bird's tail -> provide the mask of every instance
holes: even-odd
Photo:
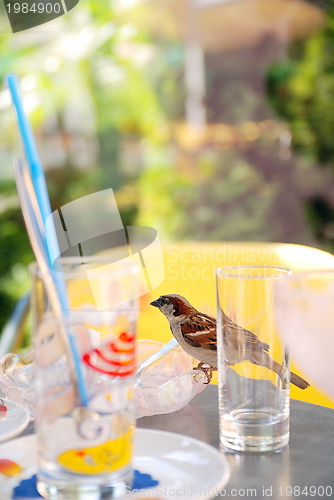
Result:
[[[290,374],[290,379],[291,383],[295,385],[301,389],[305,389],[311,385],[304,379],[296,374],[292,372]]]
[[[270,355],[266,352],[262,352],[262,358],[263,362],[262,366],[264,366],[275,372],[282,380],[283,371],[282,367],[279,363],[272,359]],[[298,375],[293,372],[290,372],[290,382],[296,386],[301,389],[305,389],[311,385],[304,379]]]

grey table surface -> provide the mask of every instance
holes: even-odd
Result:
[[[324,407],[295,400],[291,400],[290,437],[290,443],[280,452],[250,453],[225,452],[232,470],[231,477],[220,497],[268,499],[291,498],[334,498],[334,410]],[[210,385],[183,409],[171,414],[145,417],[138,420],[137,427],[166,430],[195,437],[219,449],[218,391],[216,386]]]
[[[219,497],[241,499],[239,498],[274,499],[317,498],[334,499],[334,410],[324,407],[291,399],[290,442],[284,449],[278,452],[252,453],[241,453],[224,451],[231,467],[231,478]],[[184,408],[174,413],[141,418],[137,422],[137,426],[141,428],[159,429],[191,436],[203,441],[219,449],[218,391],[216,386],[210,385]],[[21,435],[29,434],[34,431],[32,422]]]

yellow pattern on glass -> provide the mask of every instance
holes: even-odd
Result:
[[[115,440],[111,440],[101,445],[89,448],[70,450],[66,451],[58,457],[58,462],[68,471],[75,473],[91,475],[112,472],[125,466],[131,463],[132,451],[133,431],[132,429]]]

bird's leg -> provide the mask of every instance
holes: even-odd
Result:
[[[210,366],[206,363],[202,362],[200,362],[197,367],[192,368],[195,370],[199,370],[203,371],[207,378],[207,382],[204,384],[209,384],[211,381],[213,375],[212,374],[213,370],[214,371],[218,369],[215,367]],[[208,367],[204,367],[205,364]]]

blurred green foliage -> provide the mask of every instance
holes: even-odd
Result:
[[[334,142],[333,138],[334,124],[334,6],[332,2],[328,12],[326,26],[319,32],[303,42],[291,46],[288,60],[279,62],[272,66],[268,74],[267,85],[270,102],[279,115],[285,119],[289,124],[292,136],[292,148],[320,166],[326,167],[334,172]],[[332,195],[327,196],[315,195],[305,201],[305,212],[311,226],[318,240],[330,251],[334,251],[334,200]]]
[[[6,182],[1,186],[0,197],[0,203],[6,198],[9,207],[0,213],[0,238],[1,246],[0,269],[0,325],[3,325],[14,303],[25,291],[25,284],[27,280],[27,271],[26,266],[32,259],[28,238],[24,230],[20,211],[17,206],[15,189],[12,183]],[[9,199],[13,203],[8,203]]]
[[[298,200],[295,195],[293,180],[287,186],[284,181],[287,177],[286,171],[269,175],[243,153],[234,150],[222,152],[208,151],[197,153],[196,166],[187,172],[162,165],[144,171],[139,182],[140,192],[138,224],[151,225],[174,240],[241,241],[282,241],[286,238],[291,241],[300,242],[305,238],[304,227],[298,227]],[[306,166],[301,164],[295,169],[302,182],[305,175],[310,175],[310,182],[314,181],[314,175]]]
[[[139,33],[118,7],[119,2],[83,0],[71,13],[47,24],[44,29],[12,34],[5,14],[3,2],[0,2],[0,109],[0,160],[3,166],[0,176],[0,331],[16,302],[29,287],[27,266],[33,259],[17,197],[11,169],[11,159],[16,156],[23,156],[13,110],[6,94],[5,75],[13,71],[19,76],[23,94],[44,166],[53,210],[75,199],[100,190],[112,187],[115,191],[124,225],[133,225],[138,211],[135,183],[141,169],[121,168],[123,141],[145,137],[148,142],[160,141],[159,134],[163,120],[152,82],[146,75],[136,57],[144,53],[151,58],[152,48],[147,42],[145,32]]]

